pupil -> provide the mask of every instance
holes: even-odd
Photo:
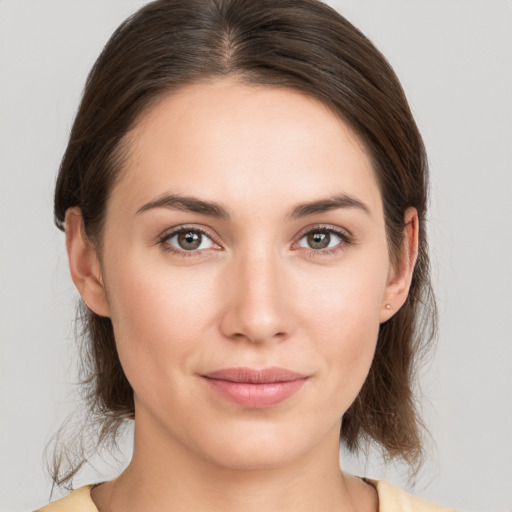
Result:
[[[317,249],[321,249],[325,248],[329,245],[330,241],[330,233],[315,232],[308,235],[308,243],[311,248]]]
[[[181,248],[187,250],[191,250],[196,249],[200,246],[202,237],[200,233],[195,232],[191,231],[181,232],[178,236],[178,242]]]

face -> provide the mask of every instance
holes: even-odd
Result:
[[[99,281],[104,291],[103,300],[82,285],[83,297],[91,309],[112,319],[121,362],[135,393],[137,434],[158,437],[205,460],[229,467],[267,467],[297,459],[326,443],[338,445],[340,420],[358,393],[369,370],[374,352],[380,323],[391,315],[385,304],[397,300],[396,277],[389,257],[380,191],[368,157],[356,135],[324,105],[297,92],[279,88],[242,85],[227,79],[192,85],[162,99],[138,123],[129,135],[130,153],[108,203]]]

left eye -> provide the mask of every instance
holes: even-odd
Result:
[[[341,243],[343,240],[341,236],[336,234],[331,231],[325,230],[314,230],[309,232],[302,236],[298,243],[299,247],[302,247],[311,249],[320,250],[334,247]]]
[[[192,251],[212,248],[214,244],[210,237],[201,231],[196,229],[184,229],[170,235],[165,241],[168,244],[179,250],[186,251]]]

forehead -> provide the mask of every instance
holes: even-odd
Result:
[[[380,203],[380,195],[370,160],[363,145],[351,128],[320,101],[293,90],[269,86],[243,85],[230,79],[224,79],[189,85],[160,99],[143,115],[128,135],[128,155],[117,187],[123,195],[131,195],[134,201],[144,201],[160,193],[189,194],[192,186],[196,195],[217,201],[221,198],[234,203],[274,197],[278,190],[281,194],[281,202],[309,199],[335,192],[366,196],[367,200]]]

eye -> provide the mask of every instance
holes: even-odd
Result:
[[[165,250],[180,252],[190,252],[218,247],[204,231],[196,228],[182,228],[164,236],[161,240],[161,242]]]
[[[330,252],[344,245],[349,243],[349,237],[344,233],[331,228],[323,227],[320,228],[316,228],[304,234],[299,240],[297,245],[302,248],[311,249],[315,251],[322,251],[327,249],[332,250],[326,252]]]

